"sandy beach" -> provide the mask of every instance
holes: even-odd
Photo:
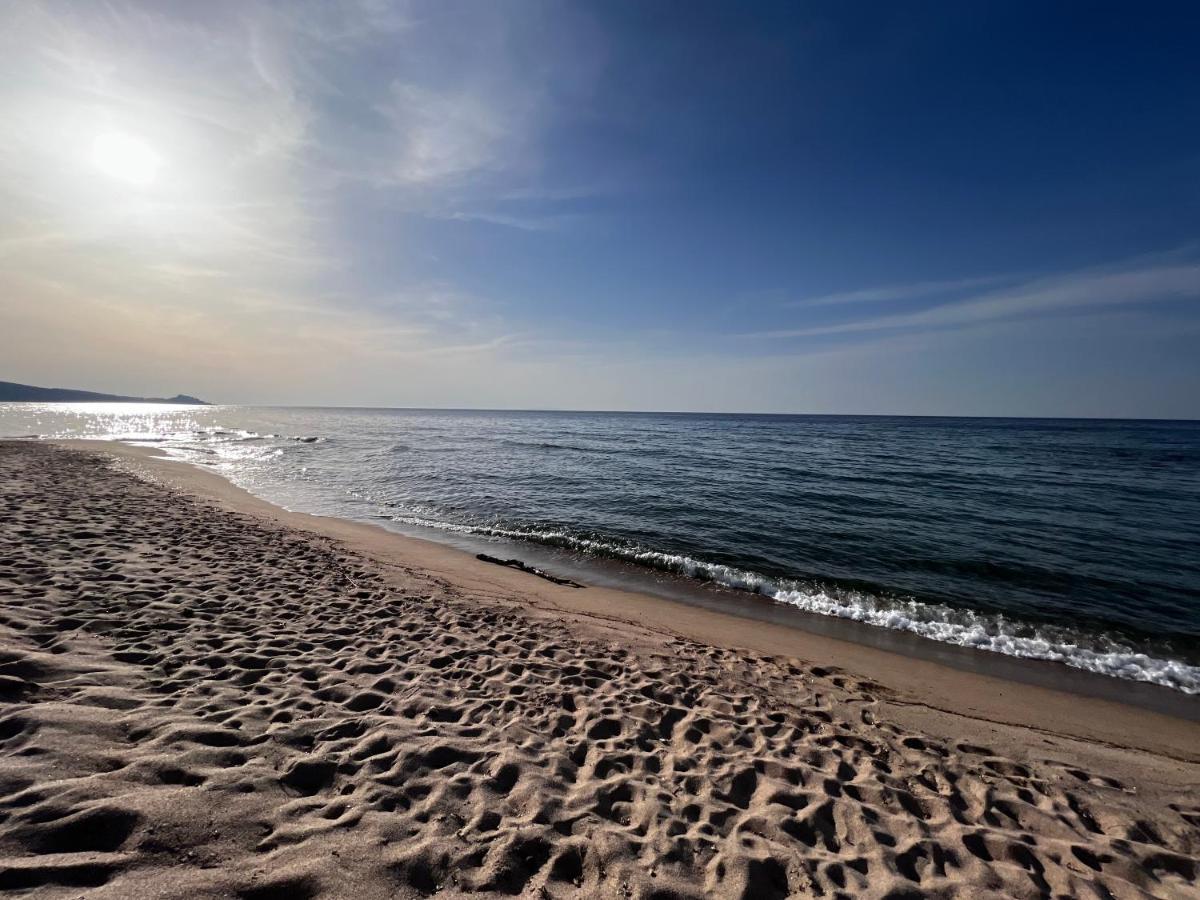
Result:
[[[1200,891],[1200,724],[1128,705],[1004,680],[783,627],[607,588],[564,585],[366,525],[281,511],[207,472],[117,444],[0,442],[0,891],[36,897],[285,899],[485,896],[658,898],[915,897],[1196,897]]]

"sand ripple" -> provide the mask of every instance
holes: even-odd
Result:
[[[133,476],[102,458],[36,444],[0,445],[0,890],[50,897],[382,898],[477,893],[546,897],[692,897],[1197,896],[1200,802],[1195,795],[1149,809],[1132,786],[1059,760],[1007,760],[986,747],[929,738],[887,722],[880,689],[841,672],[677,641],[652,654],[579,637],[564,624],[533,622],[508,607],[478,602],[418,573],[387,573],[325,539],[232,513]]]

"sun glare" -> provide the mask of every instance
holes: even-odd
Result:
[[[140,139],[121,133],[108,133],[95,138],[92,149],[93,161],[100,170],[111,177],[139,187],[147,186],[154,181],[162,164],[162,160],[150,146]]]

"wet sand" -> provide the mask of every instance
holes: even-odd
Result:
[[[283,512],[204,471],[117,446],[2,442],[0,463],[0,889],[37,896],[278,898],[454,896],[649,897],[1196,896],[1200,847],[1200,725],[1183,718],[953,668],[791,628],[602,587],[575,588],[366,525]]]

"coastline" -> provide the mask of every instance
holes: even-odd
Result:
[[[49,898],[150,896],[250,900],[490,896],[678,900],[810,897],[1187,897],[1200,883],[1200,724],[1134,707],[1018,683],[686,604],[600,587],[571,587],[369,525],[280,510],[202,469],[119,444],[9,442],[0,447],[0,723],[0,887]]]
[[[235,485],[210,469],[169,458],[154,449],[114,441],[62,440],[55,445],[103,452],[142,465],[145,472],[166,484],[216,502],[226,508],[333,538],[384,565],[425,572],[476,596],[509,600],[549,616],[571,616],[589,625],[619,632],[633,630],[682,637],[709,645],[805,659],[821,666],[834,666],[889,687],[912,714],[922,709],[994,725],[1007,725],[1200,762],[1200,699],[1163,688],[1081,672],[1062,665],[960,648],[842,620],[824,620],[747,594],[747,598],[770,612],[763,616],[746,616],[683,600],[617,587],[590,584],[584,592],[556,586],[526,574],[479,562],[471,552],[443,543],[399,533],[380,525],[286,510]],[[1156,696],[1162,702],[1155,710],[1115,699],[1123,691]],[[861,637],[873,633],[882,646],[869,644]],[[901,643],[911,648],[907,653],[892,649]],[[845,636],[857,631],[859,640]]]
[[[1006,654],[937,640],[902,630],[872,625],[851,619],[812,612],[753,591],[738,589],[610,559],[582,559],[572,553],[535,544],[514,541],[497,544],[484,537],[396,525],[387,519],[380,523],[362,522],[399,537],[456,549],[472,559],[479,553],[521,556],[524,561],[558,576],[660,602],[707,609],[721,615],[772,625],[956,670],[1140,708],[1191,721],[1200,721],[1200,696],[1161,685],[1088,671],[1062,662]]]
[[[71,408],[31,414],[11,404],[0,412],[6,434],[114,440],[155,448],[213,471],[283,508],[360,521],[478,553],[502,550],[562,575],[593,584],[710,606],[961,668],[1196,718],[1200,705],[1179,700],[1181,694],[1200,698],[1200,646],[1190,590],[1200,575],[1186,551],[1200,516],[1195,499],[1170,484],[1168,441],[1191,441],[1187,431],[1162,435],[1127,424],[1115,428],[1008,423],[997,431],[961,419],[951,426],[869,426],[852,417],[821,426],[799,416],[778,425],[738,425],[721,416],[644,426],[635,420],[456,414],[233,408],[198,413],[174,408],[151,414]],[[1080,452],[1086,464],[1060,485],[1049,474]],[[980,476],[971,460],[988,470],[993,464],[1013,477],[994,481]],[[799,455],[777,468],[771,459],[779,442]],[[1010,664],[999,656],[1064,664],[1084,676],[1050,665]],[[871,446],[893,446],[892,462],[871,459]],[[712,469],[713,460],[731,452],[743,464]],[[694,429],[716,430],[695,446],[685,437]],[[1162,517],[1138,506],[1152,494]],[[1131,681],[1174,689],[1168,692],[1124,686]],[[821,464],[833,447],[842,447],[832,468]],[[916,489],[931,477],[940,487],[932,492]],[[859,442],[860,431],[883,443]],[[960,448],[943,459],[940,446]]]

